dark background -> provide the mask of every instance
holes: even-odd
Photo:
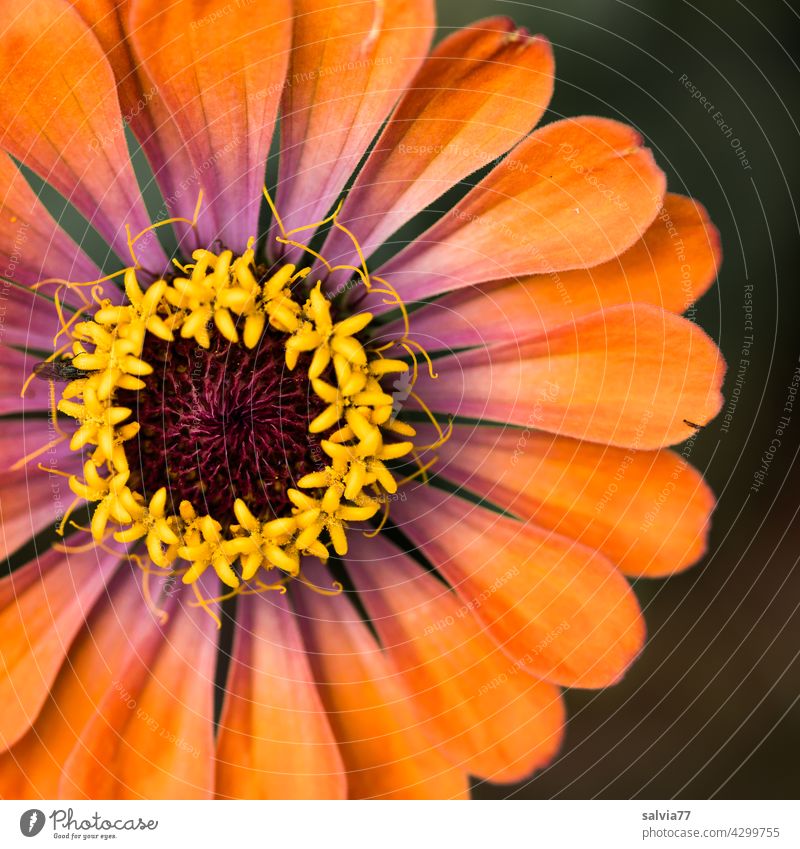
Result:
[[[724,394],[729,397],[737,376],[744,331],[744,286],[752,283],[755,330],[752,357],[727,434],[719,417],[699,436],[691,460],[703,470],[719,499],[708,556],[693,570],[666,581],[639,581],[635,588],[646,613],[650,636],[644,653],[622,683],[608,691],[568,691],[569,724],[564,749],[553,764],[519,787],[475,786],[477,798],[750,798],[798,798],[800,794],[800,612],[800,570],[798,564],[800,481],[796,463],[800,432],[800,399],[759,492],[749,490],[777,428],[800,350],[798,311],[798,212],[791,196],[798,183],[800,74],[789,44],[800,44],[800,18],[782,1],[689,3],[678,0],[548,0],[542,4],[496,0],[438,0],[442,31],[499,13],[552,40],[558,77],[548,120],[576,114],[600,114],[626,121],[641,130],[668,176],[670,189],[699,198],[721,230],[724,258],[718,285],[700,301],[695,320],[718,341],[729,365]],[[680,80],[684,74],[713,104],[746,152],[747,169],[722,129]]]

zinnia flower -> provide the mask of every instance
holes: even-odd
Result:
[[[556,120],[537,130],[554,86],[549,42],[494,17],[452,34],[427,53],[435,29],[432,0],[236,0],[224,5],[195,0],[5,0],[0,57],[2,333],[2,543],[9,573],[0,581],[2,796],[105,798],[464,797],[470,776],[500,782],[520,780],[555,756],[564,732],[560,686],[599,688],[617,681],[643,647],[644,621],[627,578],[665,576],[685,568],[702,556],[714,497],[688,461],[695,433],[718,412],[723,365],[716,347],[694,323],[680,316],[712,283],[719,260],[716,233],[699,203],[665,192],[665,177],[633,128],[598,116]],[[22,165],[58,191],[91,225],[123,264],[100,270],[46,211]],[[472,188],[421,236],[392,256],[394,234],[474,172]],[[129,156],[127,129],[147,156],[165,204],[148,213]],[[275,193],[261,190],[278,115],[280,146]],[[169,257],[158,239],[172,226],[180,247]]]

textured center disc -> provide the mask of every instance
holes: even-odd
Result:
[[[267,519],[290,514],[290,503],[285,493],[302,475],[325,466],[318,438],[308,432],[308,424],[326,405],[311,391],[306,369],[300,364],[290,373],[284,363],[285,336],[267,329],[255,349],[227,342],[219,333],[212,332],[210,350],[199,347],[194,340],[163,341],[148,334],[142,358],[155,368],[141,391],[119,391],[117,405],[131,408],[141,427],[138,437],[123,443],[131,470],[131,487],[141,490],[148,500],[162,485],[167,487],[175,510],[183,499],[189,500],[199,514],[208,513],[225,526],[235,522],[233,507],[235,498],[242,498],[256,517]]]

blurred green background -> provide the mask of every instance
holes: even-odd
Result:
[[[614,117],[638,127],[668,175],[670,189],[701,199],[722,233],[724,260],[718,285],[700,301],[695,320],[718,341],[729,364],[725,393],[729,398],[737,376],[744,325],[744,286],[752,283],[755,330],[752,356],[727,433],[720,417],[703,431],[692,456],[719,498],[708,556],[694,570],[666,581],[641,581],[635,586],[648,620],[649,640],[644,654],[621,684],[603,692],[574,691],[566,694],[570,716],[564,751],[551,766],[516,788],[478,785],[473,794],[479,798],[673,798],[797,798],[800,794],[800,659],[800,571],[798,567],[800,480],[796,466],[800,417],[799,403],[758,493],[749,489],[775,433],[800,351],[798,312],[798,214],[791,195],[798,184],[799,74],[790,45],[800,43],[798,14],[782,1],[689,3],[678,0],[551,0],[541,3],[494,0],[438,0],[442,31],[499,13],[552,40],[558,77],[548,120],[584,113]],[[733,132],[732,140],[685,86],[684,75],[709,99]]]

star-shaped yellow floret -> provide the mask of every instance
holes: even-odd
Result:
[[[147,507],[140,505],[130,511],[132,523],[127,529],[114,533],[114,539],[121,543],[133,542],[144,537],[148,553],[152,561],[159,567],[166,568],[176,559],[180,540],[176,533],[174,517],[166,516],[167,494],[166,488],[162,487],[155,494]]]

